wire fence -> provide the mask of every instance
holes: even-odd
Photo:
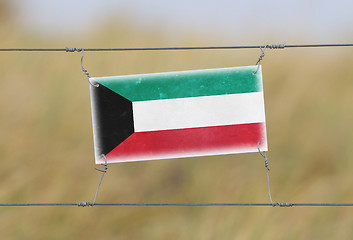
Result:
[[[107,164],[104,164],[105,168],[104,170],[96,169],[103,172],[93,202],[59,203],[0,203],[0,207],[40,207],[63,206],[92,207],[97,206],[145,206],[156,207],[160,206],[181,207],[189,207],[193,206],[206,207],[213,206],[226,207],[224,206],[233,207],[353,207],[353,203],[305,203],[283,202],[272,202],[270,190],[268,160],[265,153],[261,153],[259,148],[259,152],[265,159],[265,166],[267,170],[267,178],[270,203],[96,203],[97,194],[104,175],[107,169]],[[81,60],[82,70],[88,72],[83,67],[82,63],[83,59],[83,53],[89,51],[162,51],[185,50],[220,50],[243,49],[261,49],[262,53],[257,64],[259,64],[263,57],[265,49],[305,48],[339,47],[353,47],[353,43],[344,44],[333,43],[329,44],[302,44],[290,45],[282,44],[260,45],[238,46],[207,46],[185,47],[171,47],[121,48],[72,48],[68,47],[64,48],[0,48],[0,52],[82,52],[82,56]],[[88,78],[89,80],[89,74],[85,73]]]
[[[267,203],[101,203],[79,202],[74,203],[4,203],[0,204],[0,207],[36,207],[67,206],[87,207],[102,206],[148,206],[153,207],[163,206],[186,207],[194,206],[205,207],[215,206],[224,207],[228,206],[231,207],[353,207],[353,203],[295,203],[289,202]]]
[[[68,47],[64,48],[0,48],[0,51],[5,52],[65,52],[98,51],[161,51],[184,50],[219,50],[242,49],[257,49],[261,48],[272,49],[298,48],[310,48],[333,47],[353,47],[353,43],[332,43],[328,44],[275,44],[265,45],[231,46],[206,46],[184,47],[147,47],[125,48],[72,48]]]

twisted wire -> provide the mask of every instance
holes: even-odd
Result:
[[[258,150],[260,154],[265,160],[265,164],[267,179],[268,193],[270,201],[273,207],[274,206],[275,206],[279,204],[279,203],[274,204],[272,200],[270,186],[270,182],[269,173],[270,169],[269,168],[269,164],[267,156],[265,152],[261,152],[260,148],[259,147],[261,143],[262,142],[258,142],[257,145]]]
[[[105,163],[101,165],[105,166],[104,167],[104,169],[103,170],[96,168],[94,168],[98,171],[102,172],[102,174],[97,188],[96,191],[93,203],[92,204],[93,207],[95,204],[98,193],[100,187],[104,176],[107,171],[108,167],[108,165],[107,160],[105,155],[104,154],[102,155],[105,161]]]

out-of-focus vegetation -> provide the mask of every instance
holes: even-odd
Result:
[[[0,57],[0,143],[1,161],[0,176],[1,184],[0,199],[1,203],[92,201],[101,174],[94,169],[89,90],[88,84],[80,68],[80,53],[9,53],[1,52]],[[348,48],[326,49],[304,49],[268,50],[263,62],[263,68],[272,194],[274,201],[313,202],[353,202],[352,182],[353,161],[351,147],[353,143],[353,71],[352,64],[353,50]],[[0,239],[349,239],[353,232],[353,220],[350,208],[307,208],[217,207],[99,207],[89,208],[67,207],[1,207],[0,212]],[[266,177],[263,159],[258,153],[241,155],[115,164],[110,165],[100,190],[97,202],[268,202]],[[260,50],[228,50],[223,51],[127,52],[86,53],[84,63],[92,76],[103,76],[254,65],[259,55]],[[74,40],[42,38],[19,29],[12,22],[4,3],[0,10],[1,47],[61,47],[69,46],[84,47],[167,46],[172,42],[156,29],[141,31],[126,19],[111,24]],[[218,44],[214,37],[188,35],[172,41],[179,45],[195,45]]]

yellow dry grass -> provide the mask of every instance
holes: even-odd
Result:
[[[1,185],[0,198],[2,203],[32,202],[65,202],[92,201],[100,175],[94,168],[92,134],[88,84],[80,69],[80,53],[6,53],[0,54],[0,141],[1,163],[0,173]],[[353,88],[352,49],[293,49],[268,51],[263,63],[263,70],[272,190],[273,201],[314,202],[353,202],[351,187],[353,166],[351,146],[353,142]],[[280,239],[349,239],[353,232],[352,208],[323,208],[205,207],[99,207],[89,208],[67,207],[0,207],[0,239]],[[268,202],[265,170],[263,160],[257,153],[241,155],[115,164],[110,165],[98,197],[97,202]],[[92,76],[103,76],[253,65],[259,56],[260,50],[209,51],[86,53],[85,66]],[[91,32],[76,41],[36,37],[20,31],[11,32],[6,24],[1,25],[2,47],[63,47],[67,46],[88,47],[169,46],[170,42],[158,31],[135,31],[124,22],[125,26],[110,25],[97,32]],[[205,36],[181,36],[173,45],[196,45],[217,44],[217,40],[205,40]]]

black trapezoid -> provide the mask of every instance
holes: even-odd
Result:
[[[106,155],[126,139],[134,133],[133,110],[132,102],[104,86],[100,83],[99,87],[90,86],[91,92],[91,99],[93,122],[94,145],[96,158],[101,158],[102,154]]]

